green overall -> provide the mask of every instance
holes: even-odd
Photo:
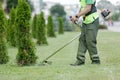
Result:
[[[92,12],[86,16],[86,17],[83,22],[81,29],[81,35],[79,39],[79,43],[77,56],[77,60],[80,62],[85,62],[85,54],[88,49],[89,55],[90,53],[90,57],[93,63],[94,61],[98,62],[96,61],[100,62],[97,49],[96,45],[97,43],[96,39],[98,31],[98,27],[99,23],[98,15],[96,11]],[[87,4],[94,4],[94,0],[79,0],[81,1],[81,5],[83,9],[86,5]]]

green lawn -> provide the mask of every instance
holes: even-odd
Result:
[[[101,60],[101,65],[92,65],[90,59],[89,60],[89,55],[87,52],[86,57],[86,64],[83,66],[73,67],[68,64],[75,63],[77,50],[78,43],[78,39],[73,42],[69,45],[67,46],[50,59],[48,60],[52,61],[52,65],[41,66],[37,66],[40,62],[51,54],[69,41],[75,36],[79,34],[79,32],[67,32],[63,35],[57,35],[57,38],[48,38],[49,46],[36,46],[36,54],[39,57],[36,64],[37,65],[31,66],[20,67],[16,65],[16,60],[15,60],[17,52],[17,49],[15,48],[10,48],[8,52],[9,52],[10,60],[6,65],[0,65],[0,80],[120,80],[120,52],[119,54],[120,46],[120,33],[118,32],[103,31],[99,31],[98,38],[98,49]]]

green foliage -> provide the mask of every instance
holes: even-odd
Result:
[[[12,7],[15,8],[16,8],[16,7],[18,4],[18,0],[7,0],[7,4],[6,9],[7,7],[7,12],[9,12]]]
[[[0,0],[0,2],[3,2],[3,0]]]
[[[11,8],[14,7],[12,8],[16,8],[18,4],[18,0],[7,0],[7,9],[6,9],[9,14]],[[33,6],[29,0],[26,0],[29,4],[31,8],[31,10],[33,10]]]
[[[8,43],[9,41],[9,31],[10,19],[8,19],[10,18],[6,19],[6,26],[7,24],[6,29],[6,38]]]
[[[50,11],[52,15],[61,16],[61,17],[66,15],[66,13],[63,6],[59,4],[57,4],[53,6],[50,8]]]
[[[67,19],[64,23],[64,27],[65,29],[63,30],[68,31],[74,31],[75,30],[75,26],[77,25],[75,25],[68,20]]]
[[[48,16],[48,20],[47,29],[47,35],[50,37],[56,37],[54,29],[54,26],[52,16]]]
[[[37,36],[37,19],[38,21],[37,16],[36,14],[33,18],[32,27],[32,34],[33,38],[36,38]]]
[[[15,22],[16,16],[16,12],[14,8],[12,8],[10,12],[10,16],[8,25],[9,27],[8,26],[7,31],[8,35],[7,33],[9,43],[11,44],[9,45],[16,47],[17,46],[16,35],[16,29]]]
[[[100,24],[99,27],[99,29],[108,29],[106,25],[104,25]]]
[[[116,7],[115,5],[116,9],[115,10],[119,12],[120,15],[120,0],[116,2]]]
[[[62,17],[60,17],[58,18],[59,26],[59,32],[58,30],[59,34],[63,34],[64,32],[64,28],[63,21]]]
[[[114,13],[111,18],[113,19],[111,20],[118,21],[120,18],[120,13]]]
[[[1,6],[1,2],[0,4],[0,64],[4,64],[8,62],[9,59],[6,45],[6,38],[5,35],[6,37],[5,32],[5,16],[3,10]]]
[[[35,10],[34,9],[33,2],[32,4],[31,0],[26,0],[27,2],[30,6],[31,11]]]
[[[45,28],[46,28],[44,16],[44,13],[42,11],[38,17],[37,28],[38,32],[37,30],[37,39],[38,41],[37,42],[39,45],[44,44],[48,44],[46,38],[46,32]]]
[[[32,38],[30,32],[30,22],[29,24],[31,17],[31,13],[30,8],[27,2],[23,0],[19,0],[18,7],[17,5],[16,20],[18,38],[17,41],[18,39],[18,53],[16,57],[17,61],[17,64],[22,66],[27,65],[35,64],[36,62],[37,56],[35,54],[35,47],[32,41],[31,40]]]

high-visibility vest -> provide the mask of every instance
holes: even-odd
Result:
[[[87,14],[83,16],[84,18],[84,19],[83,23],[88,24],[89,24],[95,21],[95,18],[96,20],[99,16],[96,9],[95,4],[95,0],[94,0],[94,4],[92,4],[92,6],[91,11],[87,13]],[[85,9],[86,5],[87,5],[86,0],[80,0],[81,6],[81,11]]]

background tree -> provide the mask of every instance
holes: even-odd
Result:
[[[19,1],[18,4],[16,14],[16,21],[18,36],[18,53],[16,57],[18,65],[23,65],[21,66],[35,64],[36,62],[37,56],[35,54],[35,46],[34,46],[32,41],[31,40],[32,36],[31,38],[30,29],[30,24],[31,14],[30,7],[26,1],[24,0],[17,0]]]
[[[10,11],[10,14],[9,18],[10,16],[9,20],[9,24],[6,26],[10,26],[7,28],[8,35],[6,36],[8,36],[8,40],[11,46],[17,47],[15,46],[17,46],[16,35],[16,29],[15,22],[16,16],[16,12],[14,8],[13,7]]]
[[[120,15],[120,1],[117,1],[116,5],[117,3],[116,8],[117,9]]]
[[[32,34],[33,38],[36,38],[37,36],[37,22],[38,18],[37,20],[38,15],[36,15],[33,17],[32,28]]]
[[[18,0],[7,0],[7,4],[6,11],[7,12],[9,13],[11,8],[14,7],[12,8],[16,8],[18,4]],[[30,0],[25,0],[29,3],[31,10],[33,10],[33,6]]]
[[[52,16],[48,16],[48,20],[47,29],[47,35],[50,37],[56,37],[54,29],[54,26]]]
[[[97,8],[100,9],[108,9],[112,11],[116,10],[115,9],[115,7],[110,1],[106,0],[100,0],[97,4]]]
[[[57,4],[55,5],[50,8],[50,13],[53,15],[61,16],[62,17],[66,15],[66,13],[63,6],[59,4]]]
[[[38,41],[37,42],[39,45],[44,44],[48,44],[46,38],[46,32],[45,28],[46,28],[44,16],[44,13],[42,11],[38,17],[38,21],[37,26],[38,26],[37,31],[38,29],[37,34],[37,39]]]
[[[64,32],[64,28],[63,21],[62,17],[60,17],[58,18],[59,26],[59,32],[58,30],[59,34],[63,34]]]
[[[117,1],[115,8],[117,8],[115,10],[117,11],[113,12],[112,19],[116,21],[119,21],[120,19],[120,1]]]
[[[9,59],[6,45],[6,40],[5,35],[6,37],[5,32],[5,23],[6,25],[5,20],[5,15],[3,11],[1,3],[0,4],[0,64],[4,64],[8,62]]]
[[[64,9],[64,6],[60,4],[57,4],[55,5],[50,8],[50,12],[53,18],[54,26],[55,30],[58,30],[58,24],[59,26],[58,21],[58,17],[62,17],[63,19],[63,25],[64,23],[66,30],[68,28],[72,28],[68,26],[69,24],[68,23],[68,19],[66,19],[66,13]]]
[[[120,20],[120,13],[116,13],[118,12],[114,13],[113,13],[111,17],[113,19],[111,20],[118,21]]]

